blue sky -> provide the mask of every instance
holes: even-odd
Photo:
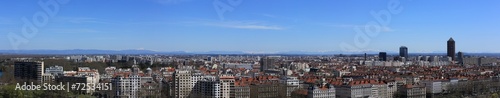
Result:
[[[44,11],[35,0],[4,0],[0,5],[0,50],[23,49],[103,49],[110,50],[143,49],[161,51],[241,51],[258,53],[265,52],[296,51],[342,51],[340,44],[344,43],[355,46],[357,48],[349,51],[398,51],[399,47],[403,45],[408,47],[410,52],[440,52],[446,50],[446,41],[452,36],[457,42],[457,51],[472,52],[500,52],[500,46],[494,43],[500,41],[500,12],[499,7],[500,1],[496,0],[473,1],[467,0],[399,0],[402,11],[397,14],[391,14],[390,24],[383,26],[379,34],[374,36],[370,36],[367,46],[356,46],[354,41],[356,37],[355,26],[364,27],[368,22],[377,20],[371,15],[370,11],[378,12],[388,9],[390,0],[296,0],[244,0],[239,4],[231,4],[225,0],[72,0],[66,4],[60,4],[58,13],[48,19],[47,24],[41,27],[37,27],[39,31],[32,37],[28,38],[21,33],[23,25],[22,17],[26,17],[31,21],[35,13]],[[213,4],[218,1],[229,6],[234,9],[219,15]],[[9,33],[25,38],[28,42],[20,44],[16,47],[9,39]]]

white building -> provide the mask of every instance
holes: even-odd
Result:
[[[175,93],[174,97],[177,98],[188,98],[190,94],[193,87],[192,79],[191,75],[191,71],[187,70],[176,70],[174,74],[174,87],[173,89]]]
[[[285,84],[282,91],[283,91],[284,94],[285,92],[287,97],[291,97],[291,93],[297,89],[299,88],[300,84],[299,84],[300,82],[297,77],[293,77],[287,76],[286,77],[282,77],[280,81],[282,83],[280,84]]]
[[[61,66],[52,66],[50,67],[45,69],[45,74],[50,74],[54,76],[62,76],[64,73],[63,67]]]
[[[115,78],[113,81],[114,88],[116,88],[116,92],[115,93],[116,97],[121,97],[134,98],[138,98],[138,93],[140,89],[141,85],[140,84],[141,79],[139,75],[135,75],[133,74],[127,77],[124,77],[120,76]]]
[[[422,81],[422,84],[423,82],[426,88],[427,93],[435,94],[442,93],[443,91],[442,85],[442,81],[440,80],[425,80],[427,81]]]
[[[321,82],[321,83],[316,84],[314,85],[310,85],[310,87],[308,87],[308,89],[307,98],[335,98],[336,96],[335,87],[333,85],[327,84],[324,78],[323,78]]]
[[[235,88],[234,90],[235,77],[231,75],[221,75],[220,77],[219,75],[220,86],[221,98],[227,98],[234,97],[234,96],[235,95],[230,93],[234,93]],[[231,96],[232,94],[233,96]]]

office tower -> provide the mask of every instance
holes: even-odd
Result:
[[[387,61],[387,53],[385,52],[380,52],[379,55],[379,61]]]
[[[26,82],[42,83],[43,79],[41,78],[43,78],[44,70],[43,71],[44,66],[44,62],[36,61],[21,61],[19,62],[15,62],[14,67],[15,65],[14,76],[14,77],[22,79],[24,79],[29,80]],[[32,80],[36,80],[36,82],[34,81],[29,81]]]
[[[459,63],[459,65],[463,65],[464,63],[464,56],[463,52],[460,52],[459,50],[457,60]]]
[[[408,48],[405,46],[401,46],[400,48],[399,55],[400,53],[400,57],[404,57],[406,60],[408,57]]]
[[[267,56],[269,57],[265,57],[260,60],[261,68],[260,66],[260,71],[262,72],[268,69],[274,69],[275,65],[276,64],[274,64],[279,57],[280,56]]]
[[[453,61],[455,61],[455,40],[454,42],[453,38],[450,38],[447,42],[447,56],[452,58]]]
[[[364,61],[368,60],[367,59],[367,53],[364,53]]]

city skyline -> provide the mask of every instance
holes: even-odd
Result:
[[[358,50],[348,50],[361,53],[368,51],[398,52],[400,46],[407,46],[410,53],[446,53],[447,41],[451,36],[456,42],[455,50],[467,53],[500,53],[500,46],[480,44],[487,42],[496,42],[500,41],[495,37],[500,35],[496,29],[500,22],[499,15],[495,9],[499,1],[484,2],[478,1],[454,1],[453,5],[445,1],[416,1],[400,0],[399,6],[403,10],[399,13],[391,16],[389,25],[381,27],[381,31],[378,35],[370,36],[367,45],[361,46],[356,46],[354,41],[357,35],[355,27],[364,27],[366,23],[378,20],[372,16],[371,11],[377,12],[387,10],[391,0],[378,1],[298,1],[294,2],[276,1],[266,1],[267,3],[244,0],[237,4],[232,5],[232,11],[228,11],[223,14],[218,14],[213,4],[219,2],[213,1],[171,0],[149,0],[145,1],[127,0],[121,2],[88,0],[84,1],[72,1],[58,6],[59,11],[53,16],[49,18],[46,25],[38,28],[38,33],[30,38],[26,38],[26,43],[19,44],[15,49],[10,34],[26,37],[21,34],[23,25],[22,17],[29,19],[39,11],[44,11],[37,2],[23,1],[7,1],[0,5],[4,10],[0,10],[0,37],[0,50],[37,50],[41,49],[52,50],[85,49],[114,50],[127,50],[131,49],[160,51],[164,52],[177,51],[201,52],[206,51],[240,51],[254,53],[271,53],[293,51],[316,52],[343,51],[340,46],[343,42],[354,46]],[[220,1],[224,4],[230,4],[225,1]]]

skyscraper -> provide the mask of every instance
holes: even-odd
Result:
[[[403,58],[408,59],[408,48],[405,46],[401,46],[400,48],[399,55],[400,53],[400,57],[405,57]]]
[[[463,65],[464,63],[464,56],[463,52],[461,52],[459,51],[457,55],[458,55],[457,61],[459,62],[459,65]]]
[[[452,58],[453,61],[457,60],[455,58],[455,40],[454,42],[453,38],[450,38],[447,42],[447,56]]]
[[[379,60],[382,61],[387,61],[387,53],[385,52],[380,52],[379,55]]]

